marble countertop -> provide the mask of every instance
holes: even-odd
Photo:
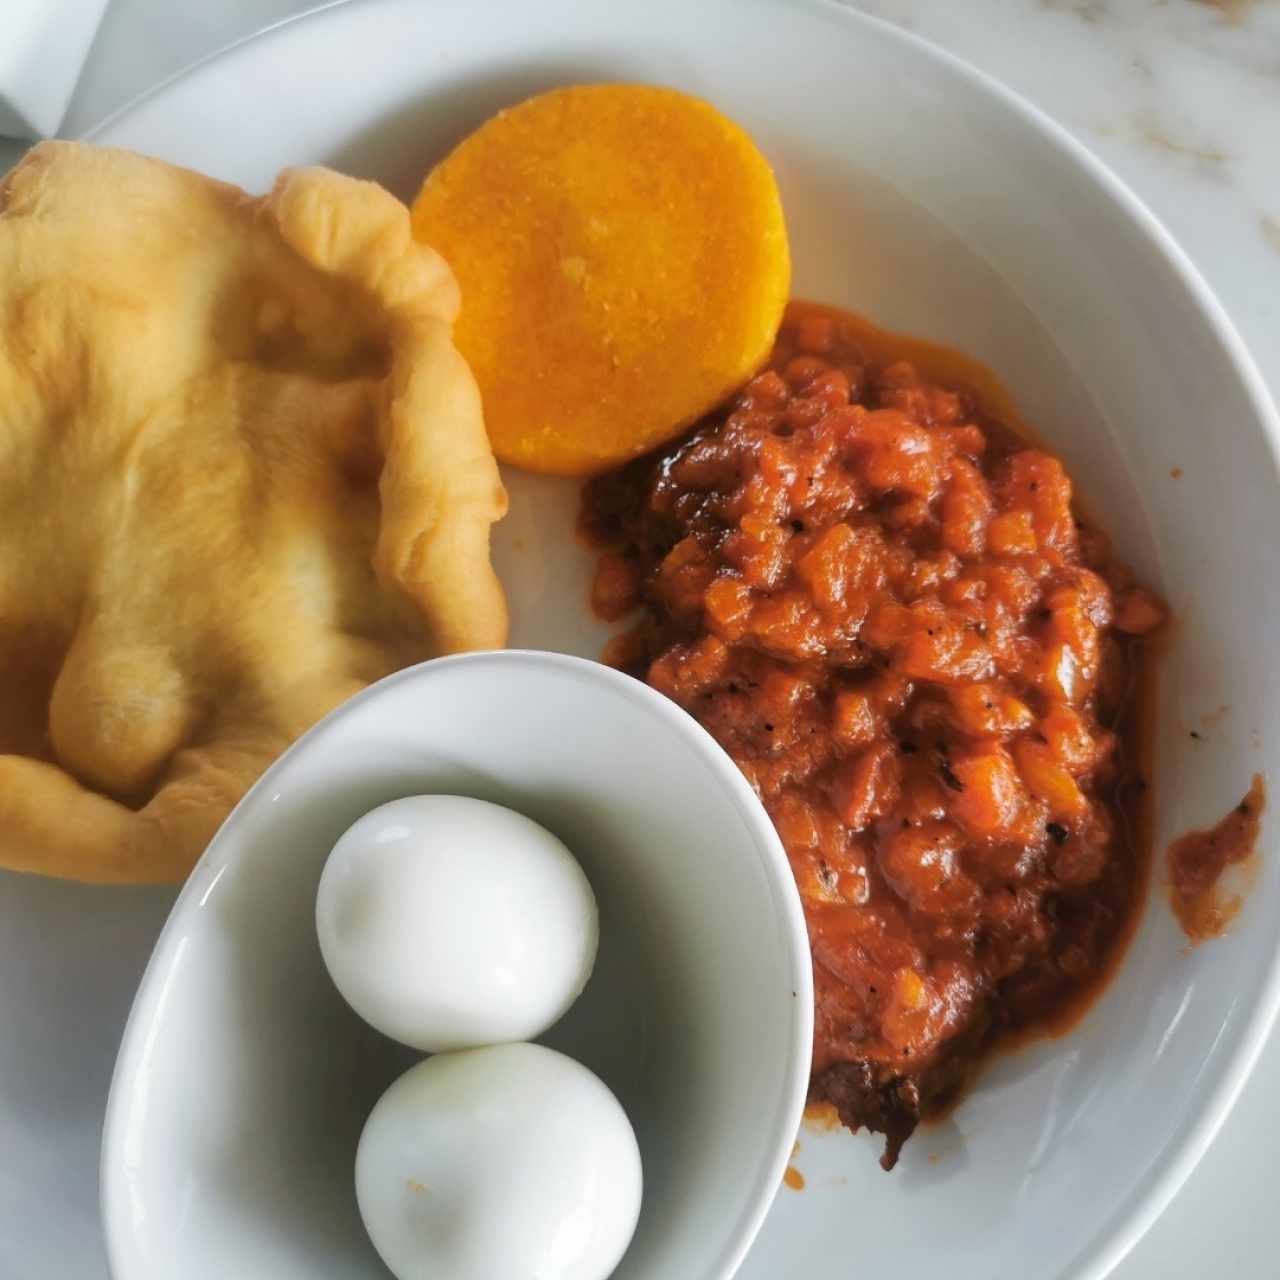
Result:
[[[840,0],[917,33],[1008,84],[1056,118],[1106,161],[1162,219],[1202,271],[1234,320],[1275,396],[1280,401],[1280,0]],[[1166,1213],[1115,1274],[1116,1280],[1150,1280],[1218,1274],[1252,1278],[1276,1274],[1280,1252],[1280,1216],[1275,1213],[1270,1161],[1280,1123],[1280,1036],[1274,1036],[1243,1095],[1211,1150]],[[216,49],[317,4],[303,0],[219,0],[217,4],[177,5],[161,0],[112,0],[64,124],[63,133],[74,137],[149,87]],[[16,159],[22,147],[0,141],[0,172]]]

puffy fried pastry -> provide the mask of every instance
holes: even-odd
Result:
[[[129,153],[58,143],[39,146],[0,184],[0,867],[94,881],[156,881],[182,878],[231,807],[279,751],[325,712],[370,681],[428,655],[503,644],[507,619],[502,591],[488,561],[489,530],[507,501],[486,439],[475,382],[450,337],[459,291],[443,259],[411,239],[407,210],[380,188],[319,169],[285,172],[265,199]]]

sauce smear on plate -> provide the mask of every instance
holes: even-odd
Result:
[[[687,708],[730,753],[765,803],[786,848],[804,903],[813,955],[816,1007],[812,1100],[833,1104],[845,1124],[884,1133],[886,1169],[920,1120],[944,1111],[988,1049],[1015,1034],[1059,1025],[1100,987],[1129,932],[1144,878],[1136,701],[1143,636],[1162,623],[1164,607],[1112,558],[1106,536],[1080,521],[1062,463],[1026,441],[1008,399],[980,365],[931,344],[895,337],[834,309],[792,303],[768,366],[681,441],[589,484],[584,494],[583,529],[604,547],[592,593],[596,610],[614,620],[643,605],[642,621],[612,646],[610,657]]]
[[[1244,798],[1213,829],[1188,833],[1175,841],[1168,850],[1168,864],[1173,908],[1189,938],[1194,943],[1220,935],[1238,912],[1241,904],[1239,897],[1222,900],[1218,892],[1218,881],[1228,866],[1246,862],[1254,853],[1265,803],[1265,789],[1262,775],[1256,774]]]

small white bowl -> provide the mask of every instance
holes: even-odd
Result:
[[[314,929],[314,897],[323,862],[335,840],[355,818],[392,798],[429,791],[465,794],[512,806],[554,830],[579,857],[599,900],[602,936],[596,970],[583,996],[545,1040],[589,1065],[615,1090],[636,1128],[644,1162],[645,1198],[637,1234],[616,1276],[720,1280],[736,1271],[775,1194],[793,1143],[807,1087],[812,1033],[811,971],[804,921],[786,857],[763,808],[730,760],[695,720],[643,684],[583,659],[512,650],[442,659],[390,677],[336,710],[284,755],[246,796],[212,843],[179,898],[144,976],[125,1033],[107,1109],[101,1174],[104,1229],[112,1272],[129,1280],[386,1277],[358,1217],[352,1180],[357,1136],[374,1101],[415,1056],[363,1025],[343,1002],[323,967]]]

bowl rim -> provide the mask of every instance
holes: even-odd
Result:
[[[126,1259],[136,1252],[124,1225],[131,1215],[125,1199],[129,1110],[156,1019],[160,1016],[186,939],[181,932],[193,909],[198,910],[232,862],[218,859],[223,845],[238,833],[250,805],[315,739],[329,735],[369,703],[382,701],[408,686],[437,680],[459,667],[508,668],[507,676],[534,668],[565,673],[580,683],[608,687],[661,723],[668,733],[682,737],[707,765],[741,817],[767,884],[792,997],[787,1011],[788,1047],[774,1114],[764,1129],[772,1134],[731,1238],[705,1280],[729,1280],[742,1264],[781,1185],[808,1094],[814,1019],[811,957],[803,909],[785,849],[761,801],[729,755],[702,725],[674,702],[640,680],[591,659],[541,650],[504,649],[475,651],[433,658],[390,674],[342,702],[291,744],[267,769],[236,804],[195,864],[165,920],[134,996],[120,1042],[107,1096],[99,1160],[99,1205],[109,1276],[129,1280]]]
[[[787,9],[793,16],[802,9],[855,31],[871,29],[881,39],[905,49],[998,106],[1111,201],[1133,226],[1192,303],[1193,309],[1225,357],[1248,402],[1276,474],[1280,478],[1280,414],[1255,361],[1213,290],[1172,234],[1123,179],[1060,122],[994,76],[917,33],[834,0],[754,0],[760,4]],[[1280,946],[1278,942],[1264,959],[1265,973],[1257,1002],[1246,1014],[1222,1067],[1195,1117],[1181,1126],[1159,1152],[1143,1184],[1117,1206],[1084,1250],[1073,1258],[1057,1280],[1103,1280],[1128,1255],[1174,1198],[1220,1131],[1259,1058],[1280,1012]],[[293,25],[325,20],[342,10],[375,6],[387,0],[328,0],[312,9],[286,18],[236,40],[181,69],[121,105],[79,136],[91,142],[167,89],[240,52],[244,46],[288,35]]]

